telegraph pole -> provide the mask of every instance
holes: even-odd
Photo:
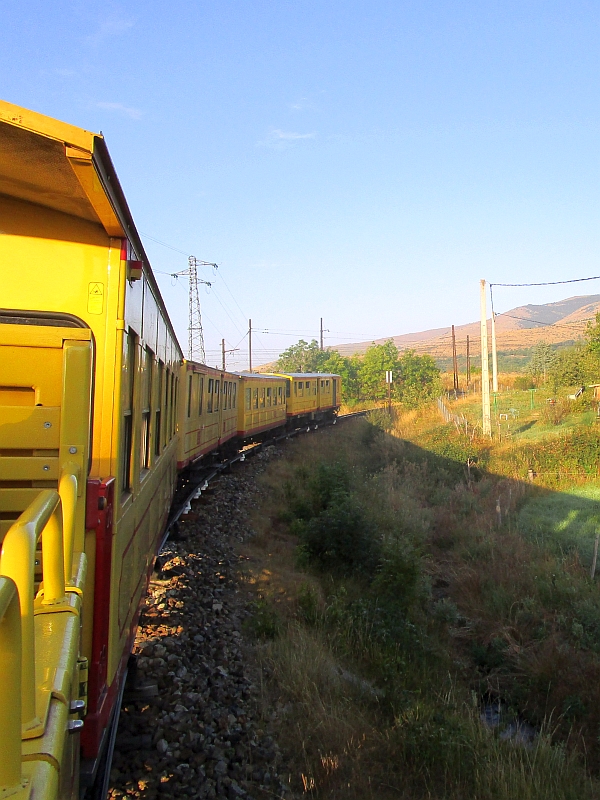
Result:
[[[467,335],[466,342],[466,374],[467,388],[470,384],[471,379],[470,360],[470,342],[469,335]]]
[[[320,349],[322,352],[324,348],[323,331],[323,318],[320,318]]]
[[[496,394],[498,391],[498,379],[497,356],[496,337],[495,314],[492,306],[491,315],[491,327],[492,349],[492,391]]]
[[[252,322],[249,318],[248,336],[249,342],[249,372],[252,373]]]
[[[456,326],[452,325],[452,347],[453,369],[453,381],[455,396],[455,398],[459,388],[458,374],[457,355],[456,347],[455,328]]]
[[[225,341],[223,338],[221,343],[222,353],[222,370],[225,371],[226,369],[226,354],[235,352],[240,348],[232,348],[228,350],[225,347]]]
[[[491,437],[491,419],[490,398],[489,375],[488,348],[487,321],[486,298],[486,281],[482,279],[480,282],[480,306],[481,318],[480,322],[481,328],[481,384],[482,406],[482,422],[483,434]]]

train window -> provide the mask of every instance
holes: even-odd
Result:
[[[245,410],[247,411],[251,410],[251,389],[246,387],[245,392]]]
[[[233,406],[234,410],[236,408],[237,394],[237,383],[233,382],[232,386],[233,394]]]
[[[155,455],[159,456],[162,448],[161,434],[162,436],[161,425],[161,411],[163,400],[163,363],[159,360],[157,364],[157,391],[156,395],[157,399],[157,406],[155,410],[155,430],[154,434],[155,438]]]
[[[208,381],[208,386],[207,409],[207,413],[212,413],[213,409],[213,399],[214,383],[214,379],[210,378]]]
[[[272,393],[273,401],[273,406],[276,406],[278,402],[277,391],[277,387],[273,387]]]
[[[298,395],[299,397],[303,397],[304,393],[303,385],[304,387],[304,385],[302,381],[298,383]]]
[[[198,393],[199,397],[198,408],[198,414],[201,416],[203,412],[203,404],[204,382],[204,376],[199,376],[198,381],[199,392]]]
[[[265,388],[261,387],[259,391],[259,404],[260,408],[264,408],[265,406]]]
[[[232,409],[232,382],[228,380],[227,385],[227,399],[228,409]]]
[[[168,437],[170,441],[173,436],[173,413],[174,407],[175,385],[175,376],[171,373],[170,385],[169,408],[169,428]]]
[[[330,393],[330,381],[328,380],[325,381],[326,388],[326,392],[329,393]]]
[[[154,358],[154,354],[149,348],[145,348],[143,358],[141,381],[142,424],[141,439],[140,462],[142,470],[150,469],[151,459],[150,434],[151,418],[152,380],[152,370]]]
[[[133,428],[134,406],[133,402],[134,394],[134,381],[136,361],[136,337],[134,332],[130,330],[123,338],[122,373],[122,397],[123,431],[121,443],[121,466],[122,472],[121,485],[122,491],[130,491],[132,483],[131,467],[132,463]]]
[[[267,407],[271,407],[272,403],[272,391],[270,387],[267,387],[266,392],[266,403]]]
[[[313,395],[317,395],[318,387],[318,381],[314,381],[313,394]]]
[[[258,388],[254,388],[253,391],[253,409],[258,409]]]
[[[278,388],[278,394],[279,402],[281,405],[282,401],[282,388],[280,385]],[[287,384],[288,386],[290,385],[288,384]]]
[[[172,419],[172,424],[171,428],[172,432],[172,437],[176,435],[177,430],[176,415],[176,410],[178,407],[179,383],[178,377],[174,376],[174,394],[172,407],[171,411]]]
[[[219,380],[215,380],[214,397],[214,403],[213,407],[215,412],[219,410],[219,402],[220,386],[220,382]]]
[[[164,409],[165,411],[163,429],[164,429],[163,446],[167,445],[169,438],[170,401],[170,388],[171,374],[167,366],[166,368],[165,373],[165,388]]]
[[[296,396],[298,393],[298,382],[294,382],[294,395]]]
[[[190,374],[188,380],[188,387],[187,410],[187,417],[190,418],[191,416],[192,391],[193,377],[192,373]]]

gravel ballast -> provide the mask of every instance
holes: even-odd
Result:
[[[255,644],[244,623],[252,616],[252,596],[239,577],[244,556],[239,553],[241,543],[253,535],[248,513],[257,500],[258,488],[254,477],[264,468],[264,461],[279,452],[271,446],[250,461],[236,468],[236,472],[216,479],[180,523],[177,541],[169,541],[160,558],[162,565],[151,584],[142,614],[134,651],[137,655],[137,674],[132,688],[127,690],[121,714],[111,773],[109,797],[172,798],[292,798],[282,773],[282,755],[260,711],[260,670],[255,655]]]

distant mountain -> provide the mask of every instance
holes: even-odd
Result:
[[[588,321],[600,311],[600,294],[574,297],[553,303],[541,305],[524,305],[496,315],[497,346],[499,350],[506,350],[530,347],[542,340],[556,344],[578,339],[583,335]],[[391,339],[399,350],[414,349],[418,352],[427,352],[438,358],[446,358],[451,351],[451,326],[389,337],[374,340],[377,345]],[[475,356],[479,351],[480,325],[478,321],[454,327],[458,347],[464,350],[467,334],[471,344],[471,353]],[[330,347],[345,356],[365,352],[374,341],[367,341],[359,343],[334,345]]]

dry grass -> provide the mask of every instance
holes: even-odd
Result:
[[[257,594],[257,632],[265,675],[263,697],[265,724],[273,727],[286,750],[293,796],[327,798],[473,798],[494,800],[560,798],[576,800],[600,796],[582,767],[576,746],[584,741],[593,762],[600,720],[591,706],[600,707],[600,660],[591,650],[578,647],[573,635],[577,604],[596,603],[595,595],[585,596],[585,581],[576,557],[560,560],[514,530],[517,510],[532,487],[510,479],[479,475],[469,488],[462,464],[431,454],[407,441],[435,428],[436,412],[427,409],[398,417],[393,436],[374,434],[366,422],[357,421],[290,444],[285,458],[270,464],[262,480],[262,500],[253,518],[257,535],[247,549],[247,580]],[[390,600],[377,599],[366,579],[344,578],[298,567],[296,544],[286,516],[290,486],[295,486],[321,461],[331,462],[332,454],[350,468],[355,495],[378,523],[383,540],[417,547],[422,580],[414,607],[394,612],[401,625],[381,638],[369,610]],[[530,750],[502,742],[479,722],[479,699],[486,692],[509,701],[543,729]],[[499,528],[495,503],[500,496],[504,522]]]

